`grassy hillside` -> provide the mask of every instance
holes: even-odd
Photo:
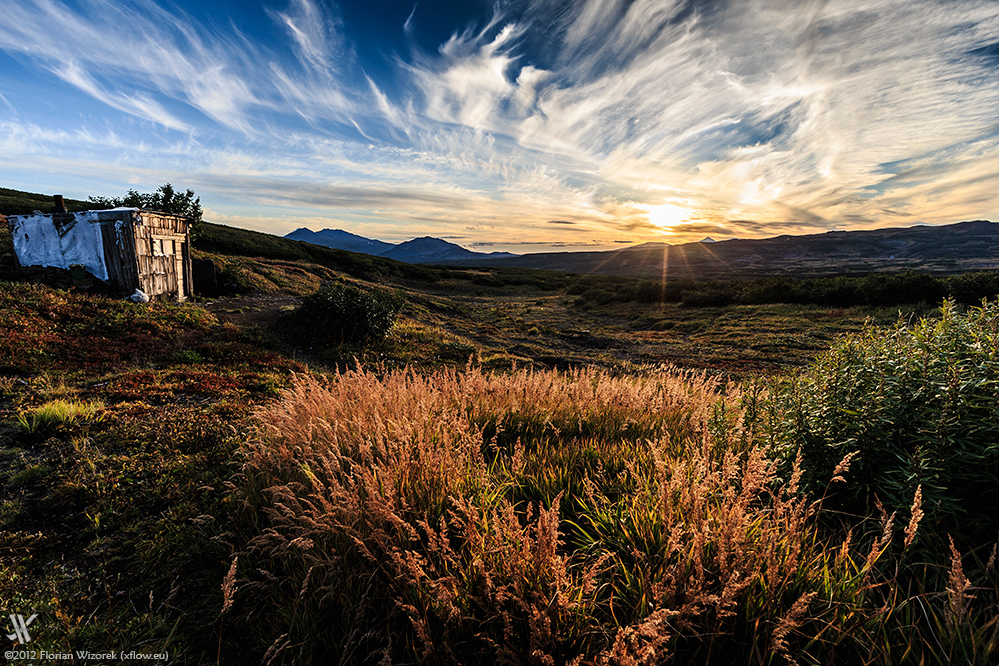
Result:
[[[773,276],[833,276],[849,273],[857,275],[911,271],[949,274],[997,269],[996,257],[999,250],[999,223],[980,220],[940,226],[919,225],[914,227],[856,231],[837,231],[807,235],[786,235],[765,239],[731,239],[718,242],[699,242],[679,244],[649,243],[623,249],[603,252],[572,252],[529,254],[514,258],[476,260],[476,265],[551,268],[573,272],[642,277],[656,279],[664,275],[670,280],[695,279],[744,279]]]
[[[194,245],[197,249],[209,253],[305,262],[335,267],[346,274],[365,279],[399,279],[423,282],[434,282],[444,278],[452,272],[448,269],[441,269],[403,263],[362,254],[333,249],[311,244],[294,241],[268,234],[207,223],[202,226],[201,234]]]
[[[719,305],[697,298],[665,300],[662,284],[537,271],[419,267],[207,224],[195,253],[214,260],[237,292],[226,298],[140,305],[32,282],[13,270],[0,285],[0,607],[35,619],[31,649],[52,651],[117,649],[169,655],[168,664],[412,663],[679,664],[995,663],[999,655],[999,525],[993,511],[967,511],[999,486],[998,309],[884,304],[878,293],[909,303],[904,282],[688,283],[686,291],[730,296]],[[387,291],[405,304],[386,340],[370,344],[322,344],[313,324],[294,315],[300,299],[328,281]],[[752,302],[753,293],[820,295],[830,283],[869,299],[860,304]],[[987,277],[965,278],[968,295],[994,288]]]
[[[30,214],[35,210],[50,213],[53,205],[53,196],[25,192],[6,188],[0,188],[0,215],[11,215]],[[64,202],[68,211],[75,212],[86,210],[91,206],[85,201],[66,198]]]

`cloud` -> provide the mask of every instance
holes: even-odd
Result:
[[[330,118],[344,122],[352,106],[343,93],[338,71],[351,62],[351,51],[339,33],[336,19],[311,0],[293,0],[285,12],[269,12],[276,23],[286,31],[295,60],[293,64],[279,52],[257,45],[239,33],[224,34],[199,23],[178,7],[163,8],[151,0],[116,2],[108,0],[83,0],[78,10],[49,0],[28,0],[8,8],[5,23],[0,28],[0,48],[36,62],[72,86],[117,109],[177,131],[206,130],[180,118],[181,105],[195,109],[222,126],[252,137],[259,122],[268,113],[297,113],[311,119]]]
[[[435,51],[391,57],[372,69],[360,62],[351,27],[330,3],[296,0],[266,13],[274,29],[267,43],[225,23],[201,24],[181,9],[147,0],[84,0],[72,5],[45,0],[1,1],[0,49],[115,110],[96,125],[84,118],[71,125],[6,119],[0,143],[10,166],[43,154],[73,174],[105,162],[122,182],[182,175],[226,216],[225,201],[250,202],[265,209],[258,224],[279,224],[283,214],[318,217],[321,211],[398,236],[403,227],[434,235],[475,227],[476,237],[547,243],[569,228],[611,244],[625,234],[641,240],[675,239],[710,229],[744,237],[862,226],[999,217],[995,47],[999,40],[999,5],[971,0],[840,0],[829,2],[633,0],[544,0],[499,6],[483,25],[461,26]],[[649,222],[648,210],[662,204],[684,208],[693,222],[666,230]],[[2,100],[16,108],[11,91]],[[141,157],[143,168],[127,171]]]
[[[523,123],[521,141],[537,148],[586,156],[600,165],[607,182],[624,185],[637,172],[660,173],[673,192],[697,202],[706,214],[738,219],[747,216],[818,222],[839,217],[874,217],[883,204],[867,190],[885,178],[882,165],[908,156],[933,155],[992,130],[998,87],[995,78],[982,78],[981,64],[963,57],[971,43],[995,44],[999,10],[976,3],[845,2],[793,6],[772,2],[692,5],[691,11],[680,11],[679,4],[594,2],[577,3],[577,11],[564,16],[560,82],[539,91],[539,113]],[[947,171],[953,164],[941,154],[940,167]]]
[[[421,55],[415,65],[404,64],[423,96],[423,112],[429,120],[452,124],[458,124],[478,130],[503,130],[507,125],[507,112],[514,97],[522,107],[529,105],[534,89],[546,74],[534,68],[524,68],[511,79],[511,71],[515,70],[516,58],[512,52],[522,31],[515,23],[508,23],[492,35],[496,22],[496,18],[476,34],[469,31],[454,35],[441,46],[436,57]]]
[[[604,247],[609,244],[628,243],[634,243],[635,241],[610,240],[601,242],[597,241],[524,241],[512,242],[490,241],[479,241],[470,244],[474,247],[518,247],[529,248],[535,246],[539,246],[549,248],[599,248]]]
[[[297,56],[303,68],[325,73],[336,69],[344,57],[347,49],[339,30],[339,21],[329,14],[331,10],[307,0],[292,0],[285,11],[267,10],[275,21],[287,30],[292,39]]]
[[[190,126],[176,117],[155,96],[184,102],[226,126],[237,127],[243,125],[245,108],[253,99],[249,85],[231,69],[231,58],[224,45],[199,31],[188,17],[171,13],[150,2],[118,3],[94,0],[84,2],[80,11],[46,0],[30,0],[7,9],[4,27],[0,28],[0,44],[4,49],[38,61],[47,69],[71,85],[122,111],[173,129],[188,131]]]

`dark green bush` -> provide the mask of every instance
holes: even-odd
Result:
[[[999,295],[999,273],[970,273],[953,276],[944,276],[907,271],[898,273],[875,273],[860,277],[843,276],[802,278],[784,277],[767,277],[750,280],[720,280],[700,281],[687,279],[660,281],[643,280],[629,286],[626,294],[619,289],[620,300],[629,300],[643,303],[658,302],[671,303],[680,302],[686,306],[713,306],[735,304],[745,305],[778,303],[809,304],[838,307],[895,305],[921,303],[937,303],[947,296],[962,304],[971,305]],[[569,287],[569,294],[582,295],[587,289],[581,282]]]
[[[790,461],[801,451],[808,484],[818,494],[830,492],[827,502],[853,514],[869,515],[879,499],[887,509],[905,516],[918,486],[922,486],[925,527],[932,531],[995,539],[999,516],[999,303],[987,302],[962,314],[952,302],[945,302],[939,319],[927,319],[910,326],[900,321],[893,330],[867,328],[863,333],[843,339],[799,377],[785,381],[771,392],[766,432]],[[828,485],[834,469],[846,454],[856,452],[846,482]]]
[[[336,283],[325,287],[303,300],[297,311],[300,324],[311,332],[311,336],[324,343],[333,345],[344,344],[364,345],[379,342],[386,338],[403,303],[402,297],[378,291],[368,291],[349,284]]]
[[[987,298],[995,298],[999,293],[999,273],[991,272],[975,272],[953,276],[947,279],[947,289],[950,296],[960,303],[973,304]]]
[[[588,304],[594,304],[605,305],[620,300],[615,292],[610,291],[606,289],[590,288],[585,291],[576,302],[577,305]]]
[[[441,358],[462,361],[467,361],[469,357],[476,356],[478,351],[474,345],[468,343],[457,341],[448,341],[440,344],[438,352]]]
[[[720,289],[714,288],[706,288],[697,290],[685,291],[682,292],[680,301],[683,306],[712,306],[729,305],[734,301],[732,295]]]
[[[635,286],[633,293],[633,300],[642,303],[658,303],[664,301],[664,288],[662,282],[644,280]]]
[[[496,288],[505,287],[507,283],[502,279],[489,275],[481,275],[473,278],[472,283],[479,286],[493,287]]]

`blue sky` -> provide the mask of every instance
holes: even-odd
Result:
[[[523,252],[621,247],[625,243],[775,235],[999,218],[999,2],[964,0],[706,0],[342,1],[286,0],[270,3],[215,1],[0,0],[0,186],[83,198],[153,190],[164,181],[197,191],[211,221],[281,234],[301,226],[342,229],[391,242],[432,234],[474,249]]]

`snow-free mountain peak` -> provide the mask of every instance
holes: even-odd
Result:
[[[307,242],[332,248],[364,253],[410,263],[431,263],[445,261],[456,261],[483,258],[494,259],[516,257],[514,254],[502,252],[484,253],[468,250],[456,244],[437,238],[425,236],[398,244],[393,244],[367,238],[341,230],[324,229],[316,232],[303,227],[286,235],[285,238]]]
[[[338,229],[325,229],[315,232],[306,228],[299,228],[285,236],[285,238],[302,241],[333,248],[376,255],[394,248],[393,244],[371,239]]]

